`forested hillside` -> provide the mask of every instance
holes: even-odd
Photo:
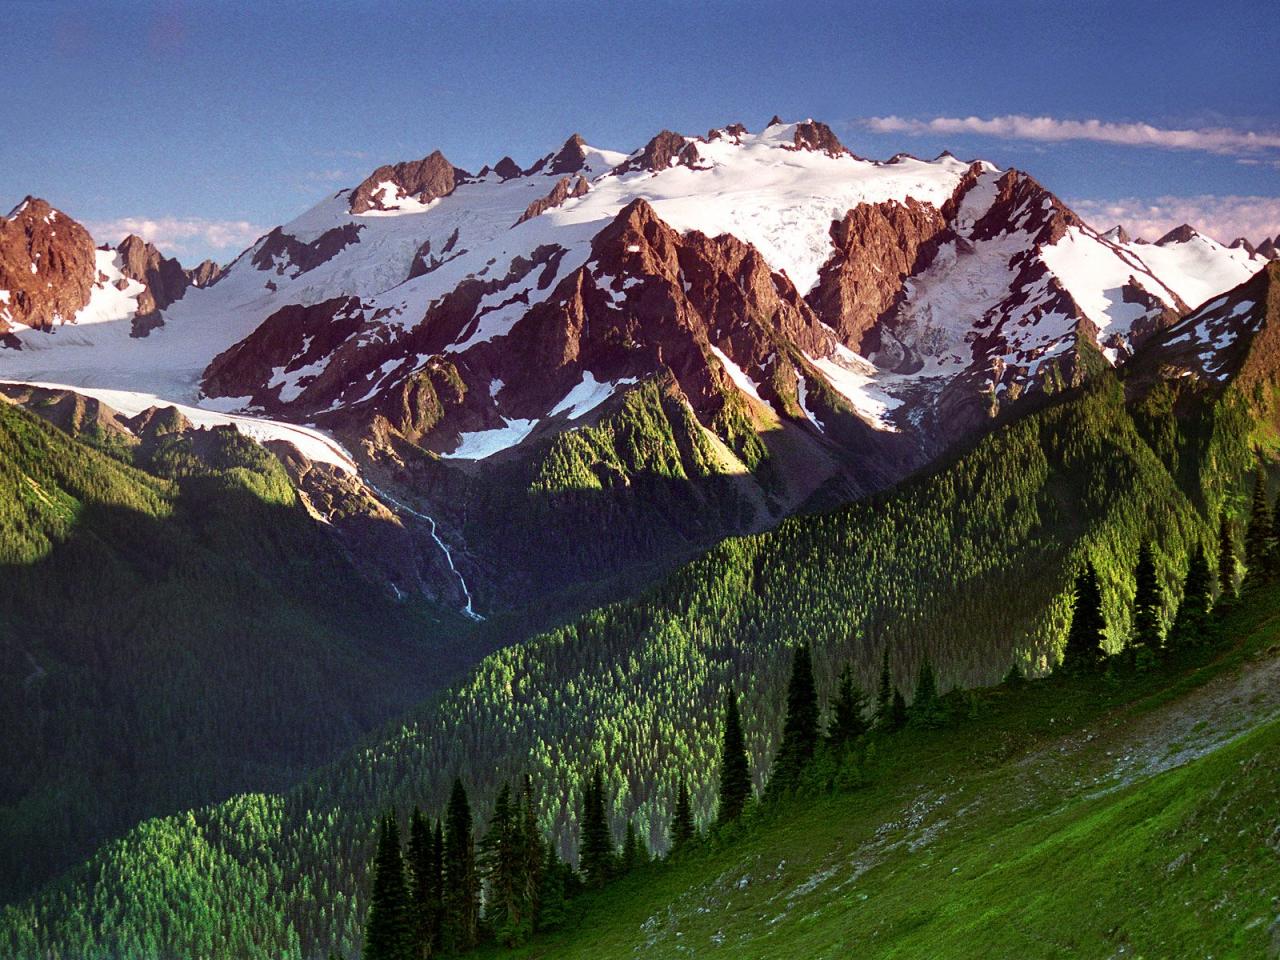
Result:
[[[486,659],[468,680],[426,706],[394,736],[346,757],[283,796],[253,795],[188,814],[149,821],[30,902],[6,911],[3,938],[18,954],[93,957],[155,952],[234,957],[322,956],[331,948],[352,953],[362,938],[368,860],[376,817],[390,806],[441,813],[454,776],[462,776],[481,817],[487,817],[499,784],[530,773],[540,802],[539,821],[566,853],[577,848],[580,803],[590,770],[600,767],[614,830],[630,818],[650,845],[661,848],[679,780],[691,784],[693,812],[704,823],[712,810],[720,710],[725,688],[741,689],[746,742],[757,788],[777,743],[787,649],[808,642],[823,703],[841,666],[852,663],[859,686],[872,691],[886,650],[894,683],[908,696],[926,657],[936,669],[942,689],[996,683],[1014,664],[1030,676],[1044,675],[1056,661],[1068,618],[1068,588],[1079,563],[1089,558],[1099,571],[1110,647],[1120,646],[1128,633],[1138,544],[1150,539],[1164,596],[1160,616],[1171,618],[1190,556],[1200,546],[1216,557],[1222,521],[1230,534],[1240,495],[1252,474],[1254,421],[1244,397],[1198,395],[1190,384],[1161,385],[1128,400],[1116,375],[1104,371],[1079,390],[1060,395],[1044,409],[989,434],[955,460],[880,496],[822,515],[790,519],[774,532],[728,541],[639,599],[608,607]]]
[[[157,415],[148,425],[148,444],[83,423],[82,443],[16,406],[0,401],[0,728],[0,770],[0,900],[23,894],[145,817],[173,812],[249,789],[283,789],[443,683],[467,660],[458,645],[462,627],[448,614],[391,602],[382,588],[364,580],[326,531],[307,516],[278,460],[232,429],[181,432],[175,419]]]

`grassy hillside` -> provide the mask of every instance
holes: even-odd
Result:
[[[466,660],[453,639],[454,628],[430,611],[397,606],[358,574],[331,537],[307,516],[278,461],[260,447],[231,430],[163,435],[138,468],[130,448],[116,444],[109,456],[16,407],[0,401],[0,730],[0,901],[24,893],[147,816],[169,813],[248,789],[283,789],[446,681]]]
[[[1073,568],[1087,555],[1100,567],[1113,646],[1127,634],[1134,558],[1143,537],[1153,540],[1171,612],[1189,553],[1197,542],[1213,547],[1220,513],[1230,509],[1253,462],[1249,446],[1253,422],[1238,402],[1175,397],[1167,386],[1128,404],[1115,377],[1105,373],[1088,387],[984,438],[971,450],[890,492],[828,514],[792,519],[771,533],[728,541],[639,599],[611,606],[486,659],[468,679],[421,709],[405,727],[333,764],[285,796],[256,796],[145,824],[6,917],[1,934],[25,956],[41,950],[62,956],[152,955],[151,944],[185,955],[253,957],[313,956],[359,944],[372,819],[389,805],[440,810],[453,776],[465,777],[484,817],[498,781],[529,772],[548,801],[541,812],[542,825],[572,849],[584,773],[598,762],[607,771],[614,823],[632,816],[654,845],[660,843],[679,777],[691,782],[700,818],[712,807],[719,697],[727,685],[743,690],[748,745],[758,786],[776,745],[786,651],[802,638],[813,646],[820,693],[825,697],[841,664],[853,662],[868,690],[886,645],[898,683],[908,692],[922,659],[931,659],[945,688],[995,683],[1015,661],[1031,674],[1044,673],[1055,657],[1067,616],[1065,593]]]
[[[1052,680],[985,691],[970,705],[975,714],[947,731],[906,731],[887,742],[867,770],[872,786],[851,792],[793,801],[673,862],[655,865],[579,901],[566,929],[518,951],[495,951],[494,956],[597,960],[635,956],[776,958],[1037,957],[1259,957],[1280,955],[1280,637],[1280,592],[1273,589],[1226,624],[1234,649],[1198,668],[1124,682]]]

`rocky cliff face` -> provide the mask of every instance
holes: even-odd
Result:
[[[41,199],[28,197],[0,221],[0,335],[8,334],[18,325],[45,331],[74,320],[76,314],[87,305],[94,285],[98,281],[93,240],[82,226]]]
[[[437,150],[421,160],[379,167],[351,192],[349,207],[351,213],[358,214],[373,210],[394,210],[407,199],[423,205],[452,193],[458,182],[470,176],[467,172],[455,167]]]

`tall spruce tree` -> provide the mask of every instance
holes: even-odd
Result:
[[[411,924],[413,932],[413,956],[419,960],[432,956],[438,935],[439,901],[441,890],[440,863],[433,829],[422,811],[415,807],[411,817],[407,857],[410,879]]]
[[[537,809],[531,777],[526,775],[520,803],[520,840],[522,852],[521,875],[523,882],[522,913],[521,926],[537,930],[541,906],[542,875],[544,860],[544,847],[537,819]]]
[[[686,784],[682,778],[678,786],[677,797],[670,828],[670,847],[673,852],[679,852],[687,848],[696,837],[696,829],[692,812],[690,797]]]
[[[741,816],[751,796],[752,788],[748,760],[738,706],[737,693],[729,691],[725,698],[717,820],[722,825],[736,820]]]
[[[649,853],[647,845],[640,836],[632,819],[627,822],[620,863],[620,869],[623,874],[628,873],[649,862]]]
[[[891,732],[901,731],[906,725],[908,720],[908,712],[904,697],[900,689],[895,687],[885,727],[886,731]]]
[[[1207,559],[1203,546],[1198,544],[1192,554],[1184,583],[1183,597],[1168,636],[1169,648],[1177,649],[1201,643],[1208,638],[1209,615],[1212,603],[1212,583]]]
[[[878,683],[875,718],[875,724],[877,728],[886,728],[889,722],[892,705],[894,688],[890,665],[890,651],[887,643],[883,651],[882,666]]]
[[[1271,579],[1268,562],[1273,545],[1273,524],[1272,513],[1268,502],[1266,474],[1260,465],[1256,473],[1251,505],[1249,525],[1246,535],[1245,553],[1246,573],[1246,587],[1253,588]]]
[[[362,960],[410,960],[413,956],[413,936],[409,892],[406,882],[398,825],[394,813],[389,813],[381,819],[373,869],[372,884],[362,952]]]
[[[1103,615],[1100,583],[1095,569],[1091,561],[1086,561],[1076,578],[1071,619],[1063,654],[1062,668],[1069,673],[1083,673],[1098,669],[1104,658],[1105,620]]]
[[[504,783],[497,794],[489,828],[481,844],[481,868],[484,881],[485,919],[496,940],[508,947],[520,943],[531,930],[524,929],[522,902],[525,887],[520,873],[524,853],[520,835],[519,809],[513,802],[509,786]]]
[[[1218,606],[1224,611],[1237,599],[1238,589],[1238,564],[1233,525],[1225,510],[1223,510],[1220,517],[1218,564]]]
[[[799,783],[805,768],[812,759],[819,738],[817,695],[808,645],[802,643],[795,648],[787,696],[787,708],[781,742],[773,762],[768,789],[769,794],[775,797],[794,789]]]
[[[459,777],[455,781],[447,808],[444,839],[443,871],[445,884],[443,902],[442,937],[444,951],[454,953],[466,952],[476,945],[478,937],[480,895],[474,844],[472,815],[466,791]]]
[[[1133,618],[1133,631],[1131,645],[1136,648],[1144,648],[1154,652],[1161,644],[1161,615],[1163,607],[1163,593],[1158,577],[1150,541],[1143,541],[1140,547],[1135,572],[1135,594]]]
[[[543,854],[538,895],[539,906],[537,928],[541,930],[555,929],[562,925],[566,918],[566,881],[568,869],[557,853],[554,843],[547,841]]]
[[[921,665],[913,700],[908,711],[908,721],[911,726],[920,728],[929,729],[940,727],[944,721],[944,712],[938,691],[935,674],[929,660],[925,659]]]
[[[847,664],[841,672],[837,687],[836,693],[831,702],[830,719],[826,733],[827,742],[838,752],[867,732],[868,726],[865,717],[866,697],[854,682],[852,669]]]
[[[615,846],[607,818],[606,803],[602,772],[598,767],[588,782],[584,794],[580,841],[579,867],[588,886],[598,889],[606,884],[613,874],[615,865]]]

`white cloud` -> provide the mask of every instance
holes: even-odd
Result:
[[[1121,223],[1132,236],[1154,240],[1183,223],[1188,223],[1201,232],[1226,244],[1241,235],[1256,243],[1280,233],[1280,197],[1221,195],[1199,195],[1186,197],[1124,198],[1113,200],[1096,200],[1080,199],[1069,201],[1069,205],[1087,221],[1102,230]]]
[[[1152,148],[1201,151],[1227,155],[1249,154],[1280,149],[1280,133],[1265,133],[1227,128],[1180,129],[1163,128],[1144,123],[1114,123],[1096,119],[1076,120],[1018,115],[991,117],[937,117],[925,121],[894,116],[866,118],[858,122],[875,133],[918,133],[971,134],[1000,138],[1050,142],[1078,140]]]
[[[97,243],[105,242],[117,243],[129,234],[134,234],[154,244],[166,255],[187,254],[194,250],[201,255],[208,250],[237,253],[266,232],[266,228],[245,220],[218,220],[199,218],[168,217],[152,218],[125,217],[106,221],[86,221],[85,225]]]

